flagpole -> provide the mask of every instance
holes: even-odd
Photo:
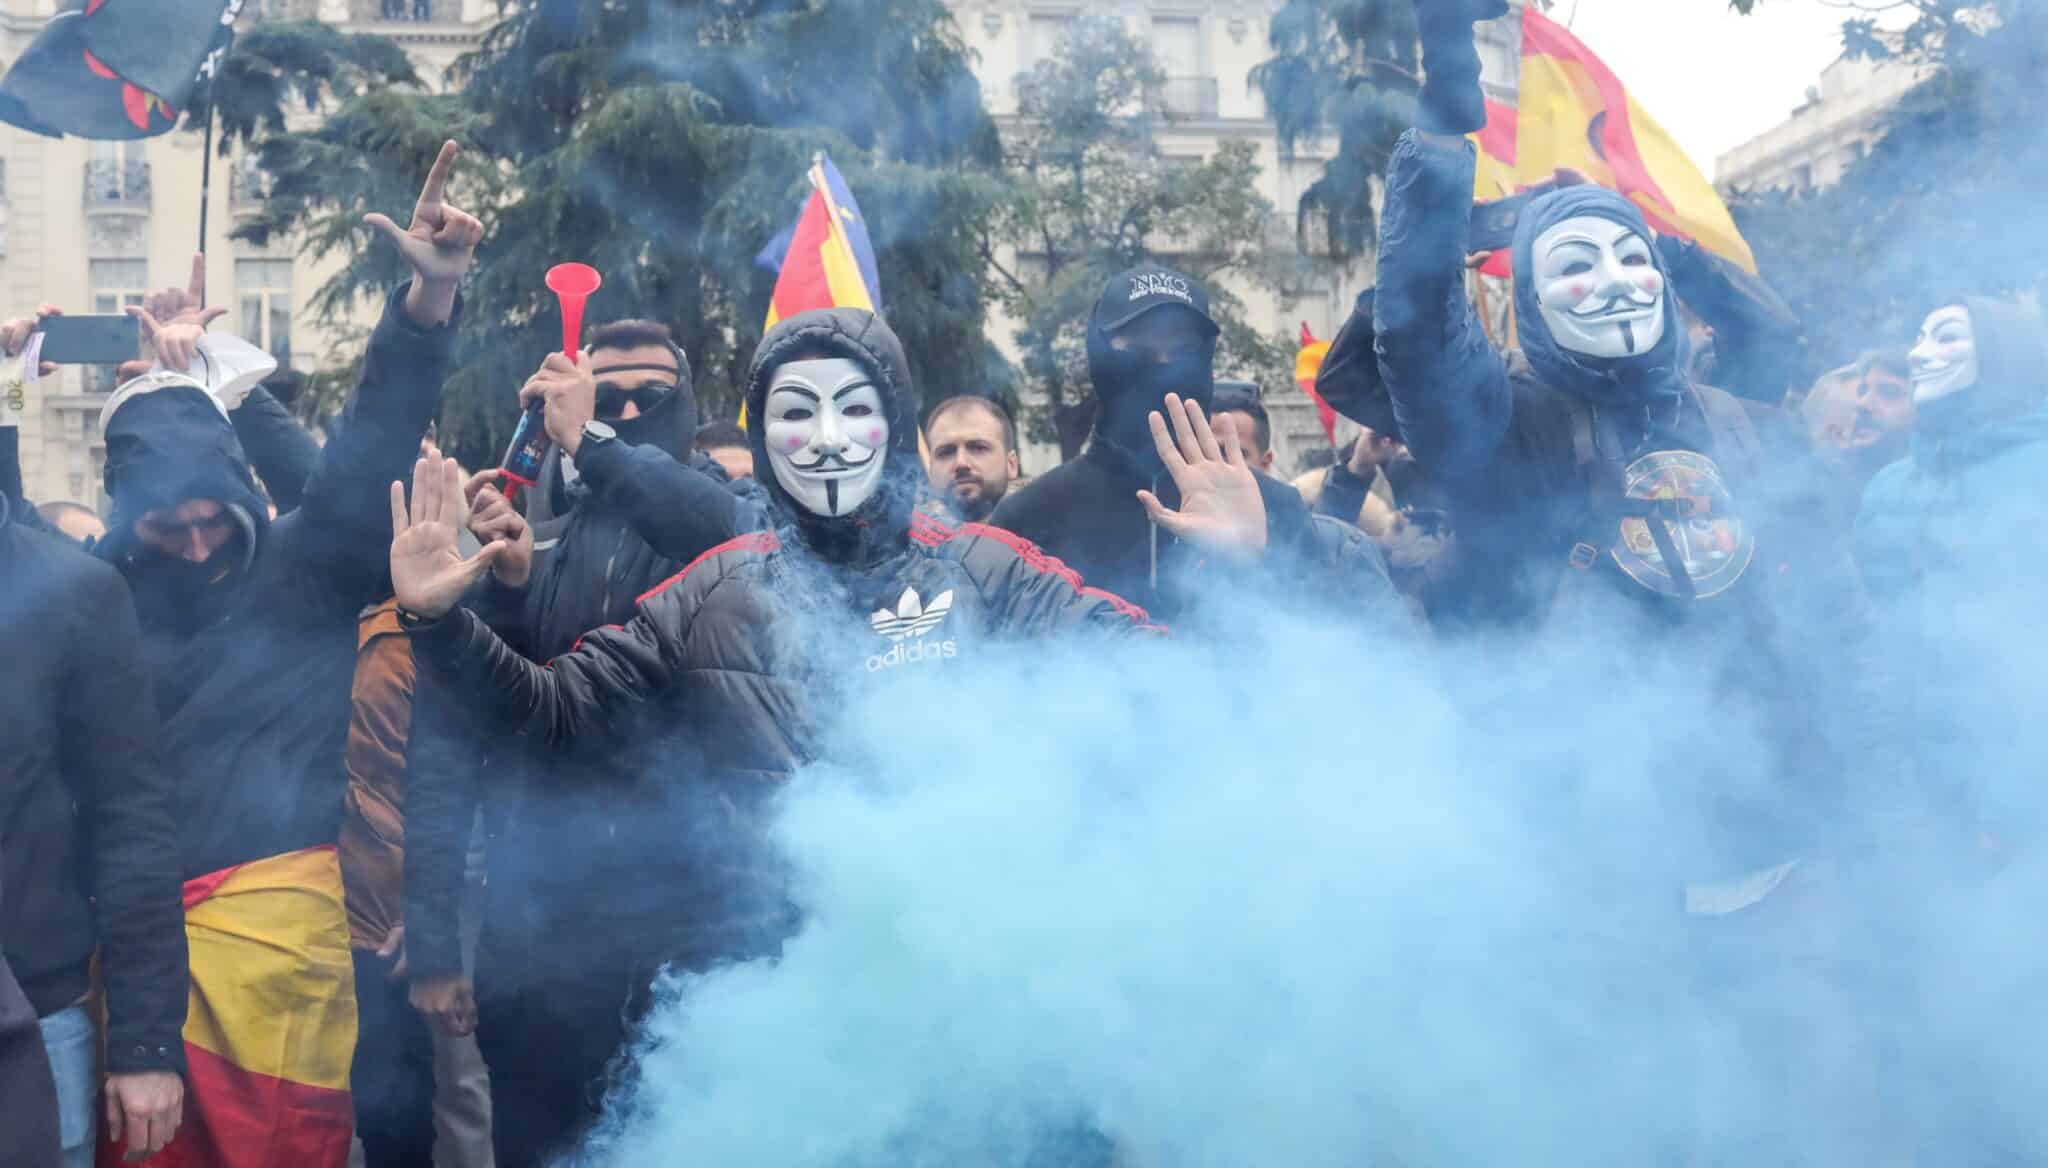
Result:
[[[214,151],[213,147],[215,124],[214,82],[212,76],[208,76],[206,98],[206,115],[202,164],[202,182],[199,218],[199,237],[198,250],[202,253],[208,250],[208,234],[211,175]]]

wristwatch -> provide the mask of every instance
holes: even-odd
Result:
[[[582,428],[582,442],[586,444],[594,442],[601,443],[614,441],[618,438],[615,428],[600,420],[593,419],[586,422]]]

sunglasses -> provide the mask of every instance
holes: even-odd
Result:
[[[230,529],[235,521],[228,512],[224,511],[214,517],[188,522],[146,518],[140,521],[141,528],[154,539],[186,541],[194,533],[216,534]]]
[[[655,383],[629,389],[600,385],[595,395],[594,406],[597,416],[605,418],[617,418],[622,416],[628,403],[637,407],[640,413],[647,413],[678,387],[674,384]]]

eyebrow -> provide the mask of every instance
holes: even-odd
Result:
[[[1621,234],[1613,240],[1613,246],[1617,247],[1633,238],[1638,238],[1638,233],[1632,229],[1624,228]]]
[[[785,392],[798,394],[814,402],[818,402],[820,398],[816,393],[808,389],[792,384],[774,386],[771,392]]]
[[[1568,246],[1581,246],[1597,250],[1599,246],[1598,242],[1590,237],[1579,235],[1562,237],[1554,242],[1553,249]]]
[[[862,379],[843,386],[833,393],[833,398],[835,402],[846,395],[863,388],[873,388],[873,383],[863,377]]]

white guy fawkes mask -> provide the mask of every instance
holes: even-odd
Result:
[[[1622,358],[1650,351],[1661,341],[1665,327],[1665,279],[1656,268],[1649,241],[1640,233],[1605,217],[1582,215],[1566,219],[1541,233],[1534,242],[1532,279],[1543,319],[1557,345],[1573,353],[1600,358]]]
[[[1926,318],[1909,358],[1915,403],[1921,405],[1973,387],[1979,379],[1980,367],[1972,319],[1966,307],[1951,305],[1936,310]]]
[[[776,368],[765,403],[765,441],[770,465],[777,482],[805,509],[819,516],[838,517],[856,510],[873,495],[880,484],[891,430],[879,391],[862,365],[844,358],[792,361]]]

